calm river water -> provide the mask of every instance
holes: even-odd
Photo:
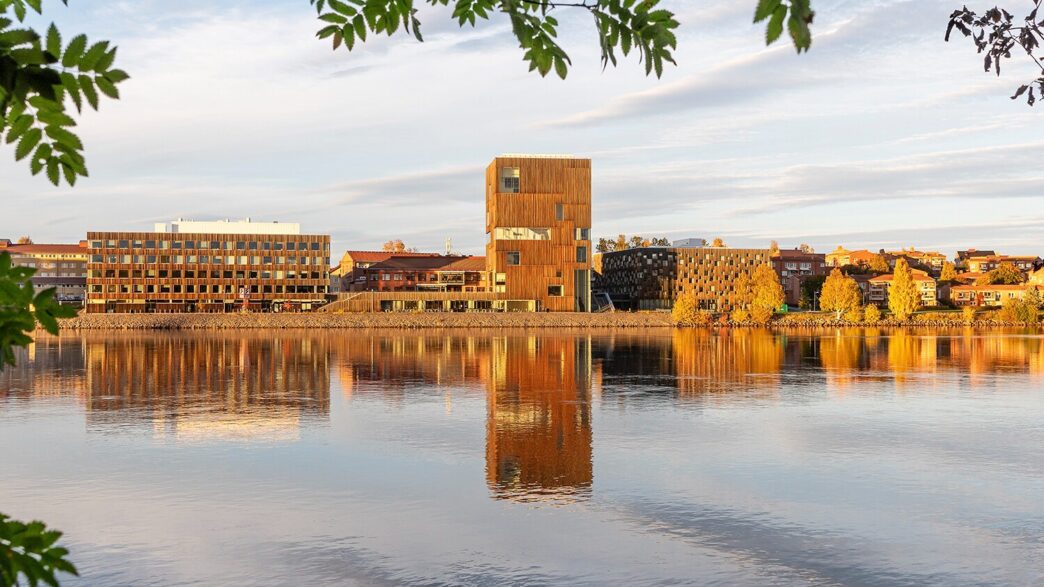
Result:
[[[66,585],[625,584],[1044,585],[1044,340],[1040,333],[902,332],[857,329],[808,332],[628,332],[624,333],[397,331],[146,333],[94,333],[43,339],[0,375],[0,511],[22,519],[39,518],[62,530],[82,577]]]

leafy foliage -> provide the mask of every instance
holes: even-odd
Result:
[[[997,315],[999,319],[1005,322],[1028,324],[1035,324],[1039,321],[1038,308],[1023,300],[1015,298],[1005,300]]]
[[[1018,269],[1015,265],[1009,262],[1005,262],[1000,264],[994,269],[978,278],[975,283],[978,285],[993,285],[997,284],[1006,285],[1017,285],[1026,281],[1026,277],[1024,273]]]
[[[881,310],[875,305],[871,304],[866,306],[863,313],[863,321],[868,325],[873,325],[878,323],[881,319]]]
[[[868,265],[868,268],[870,272],[882,274],[891,271],[891,268],[884,256],[880,254],[875,254],[871,259]]]
[[[553,15],[558,8],[586,9],[593,17],[604,67],[611,63],[615,66],[619,55],[627,56],[636,51],[645,67],[646,74],[654,73],[661,77],[665,61],[674,64],[673,52],[677,45],[675,31],[679,25],[672,12],[659,7],[659,0],[587,0],[571,3],[548,0],[424,0],[430,5],[453,6],[453,17],[462,28],[466,23],[474,26],[478,19],[487,20],[499,12],[508,18],[531,71],[536,70],[543,77],[552,71],[564,80],[572,61],[557,41],[559,22]],[[369,34],[385,34],[390,36],[401,30],[422,42],[421,26],[413,0],[311,0],[324,26],[317,33],[318,38],[331,38],[335,50],[342,45],[349,50],[366,41]]]
[[[810,0],[759,0],[755,10],[754,19],[755,23],[766,21],[766,44],[770,45],[780,38],[784,31],[784,24],[797,52],[808,51],[811,45],[811,33],[809,27],[812,23],[814,18],[814,13],[811,9]]]
[[[784,291],[777,275],[771,265],[766,263],[758,266],[752,277],[751,285],[753,294],[750,311],[752,320],[761,324],[766,323],[780,306],[784,303],[785,297]]]
[[[958,275],[954,263],[947,261],[943,263],[940,275],[940,281],[945,282],[951,282],[956,281]]]
[[[6,365],[14,365],[14,347],[27,345],[32,342],[31,334],[36,328],[37,323],[51,334],[58,334],[58,318],[75,316],[76,312],[72,307],[59,305],[54,299],[55,289],[50,288],[35,295],[31,279],[36,270],[29,268],[13,266],[10,254],[4,251],[0,256],[0,370]]]
[[[24,523],[10,518],[0,512],[0,585],[17,585],[21,575],[32,587],[41,583],[53,586],[58,586],[56,575],[59,571],[78,576],[77,571],[73,564],[66,560],[68,550],[56,544],[62,533],[54,530],[49,530],[43,522],[35,521]]]
[[[1021,26],[1016,26],[1015,17],[1005,9],[997,7],[987,10],[980,15],[966,7],[952,11],[946,30],[945,38],[948,42],[954,28],[973,41],[979,54],[984,54],[983,66],[986,72],[994,71],[996,75],[1001,75],[1001,61],[1012,58],[1012,50],[1018,47],[1026,54],[1041,71],[1041,76],[1018,87],[1011,99],[1017,99],[1025,94],[1028,105],[1033,106],[1039,97],[1044,97],[1044,65],[1037,53],[1044,38],[1044,20],[1038,20],[1038,13],[1043,0],[1032,0],[1033,8],[1022,20]]]
[[[108,41],[89,43],[85,35],[77,35],[63,45],[62,36],[53,23],[43,35],[29,28],[22,28],[7,16],[13,14],[20,24],[30,9],[41,14],[41,0],[0,0],[0,134],[6,144],[13,144],[15,160],[28,159],[31,172],[35,175],[43,171],[51,183],[57,186],[63,178],[71,187],[78,178],[88,176],[81,139],[70,130],[77,124],[67,111],[69,103],[81,112],[85,101],[92,109],[98,110],[100,94],[116,100],[119,96],[117,85],[130,77],[124,71],[113,68],[117,47],[111,47]]]
[[[697,292],[691,291],[687,291],[679,295],[672,308],[672,319],[675,324],[685,326],[705,326],[711,324],[713,317],[711,313],[699,308]]]
[[[914,281],[912,271],[904,258],[899,258],[896,263],[892,281],[888,291],[888,307],[893,316],[900,321],[906,321],[920,305],[920,294]]]
[[[655,246],[661,246],[666,247],[671,245],[670,241],[664,237],[655,237],[649,238],[638,235],[634,235],[629,238],[625,234],[620,234],[616,239],[612,239],[603,237],[599,239],[595,246],[596,252],[602,253],[626,250],[632,248]]]
[[[862,299],[862,292],[855,280],[843,274],[840,269],[834,268],[824,282],[820,298],[820,306],[822,310],[835,312],[835,316],[838,320],[844,314],[860,307]]]

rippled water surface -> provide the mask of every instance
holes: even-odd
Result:
[[[1044,585],[1044,340],[1039,333],[844,331],[637,332],[598,334],[552,331],[97,333],[42,339],[0,375],[0,511],[23,519],[39,518],[62,530],[82,575],[68,585],[622,584]]]

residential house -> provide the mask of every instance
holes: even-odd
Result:
[[[915,269],[911,271],[914,282],[920,294],[920,306],[925,307],[938,306],[937,283],[927,272]],[[888,300],[888,294],[893,281],[894,274],[883,274],[869,279],[869,291],[868,302],[880,306],[887,306]]]
[[[0,239],[0,252],[10,252],[13,265],[36,269],[31,279],[34,289],[38,293],[45,289],[56,288],[55,298],[59,301],[80,302],[84,300],[86,288],[88,255],[87,242],[82,240],[77,244],[16,244],[7,239]]]
[[[828,269],[824,254],[805,252],[799,249],[781,249],[772,254],[771,261],[784,289],[787,304],[796,306],[800,303],[802,282],[811,277],[827,275]]]

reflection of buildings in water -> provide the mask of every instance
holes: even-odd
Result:
[[[369,391],[379,393],[383,400],[403,401],[407,392],[418,387],[417,381],[429,386],[446,387],[448,401],[452,401],[450,392],[453,388],[482,389],[481,382],[488,379],[490,367],[489,356],[491,341],[488,336],[476,336],[458,331],[440,331],[434,334],[396,330],[370,331],[365,335],[335,336],[330,342],[342,395],[350,399],[358,392]]]
[[[487,407],[486,478],[494,497],[523,500],[555,498],[575,498],[589,493],[593,478],[591,404],[591,342],[587,337],[540,337],[530,335],[493,338],[492,359],[492,378],[488,380]]]
[[[86,395],[84,376],[84,360],[83,347],[80,339],[71,337],[57,337],[46,335],[38,335],[35,341],[26,348],[15,348],[16,365],[0,368],[0,400],[8,395],[25,394],[38,398],[49,397],[74,397],[82,403]]]
[[[302,420],[327,416],[329,409],[329,375],[326,346],[321,339],[303,338],[292,333],[252,333],[237,332],[148,335],[126,335],[85,338],[88,426],[108,426],[144,420],[151,422],[157,433],[188,439],[295,439]]]

